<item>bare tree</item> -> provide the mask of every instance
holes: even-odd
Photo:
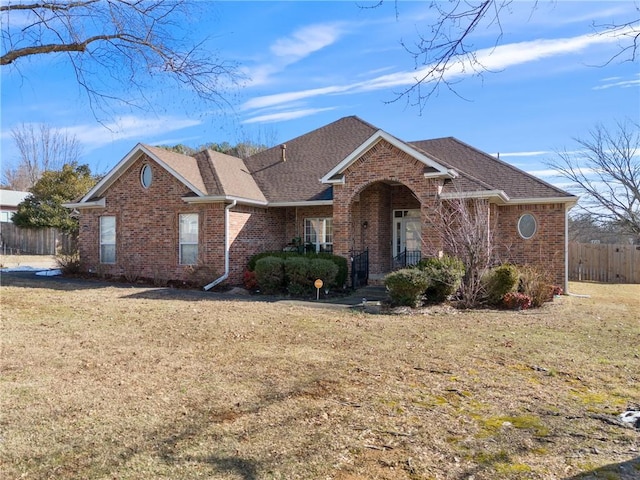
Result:
[[[219,60],[214,53],[205,49],[203,42],[195,43],[188,40],[189,34],[187,23],[189,10],[197,4],[186,0],[131,1],[127,0],[63,0],[36,1],[32,3],[16,2],[4,2],[0,7],[0,21],[2,25],[2,49],[0,65],[16,67],[26,59],[45,54],[65,54],[74,71],[78,83],[87,93],[92,109],[105,107],[110,100],[134,102],[133,89],[139,93],[138,98],[144,98],[145,80],[163,78],[168,76],[197,94],[199,98],[219,104],[224,101],[225,82],[236,79],[235,65]],[[114,93],[110,80],[116,80],[122,88],[122,94]],[[125,99],[125,91],[130,95]]]
[[[502,24],[509,15],[514,0],[432,0],[428,8],[435,13],[434,20],[427,25],[419,26],[422,30],[416,42],[408,43],[402,40],[401,44],[413,59],[416,72],[415,82],[405,89],[399,92],[393,102],[404,98],[410,106],[418,107],[421,113],[428,99],[439,91],[440,87],[445,87],[456,93],[455,87],[458,81],[453,73],[463,73],[481,75],[489,70],[478,56],[473,34],[481,28],[498,27],[493,46],[498,46],[502,40],[503,32]],[[591,24],[594,33],[600,35],[615,35],[619,40],[619,51],[609,60],[636,61],[640,45],[640,7],[636,6],[638,17],[629,22],[617,24]],[[536,0],[532,5],[531,13],[534,15],[540,1]],[[397,15],[401,14],[398,0],[394,0]],[[372,9],[383,4],[384,0],[380,0]]]
[[[620,227],[622,231],[640,237],[640,124],[627,120],[623,122],[617,122],[615,130],[609,129],[600,124],[590,131],[587,139],[574,138],[578,145],[578,150],[557,152],[558,159],[549,163],[559,174],[572,182],[572,189],[583,197],[577,207],[589,215],[598,223],[612,223]]]
[[[18,150],[19,158],[15,166],[6,166],[3,172],[4,179],[3,184],[15,190],[28,190],[33,187],[45,171],[58,170],[65,164],[79,163],[82,150],[76,137],[63,131],[56,130],[45,124],[23,124],[11,130],[12,137]]]
[[[482,279],[494,262],[494,244],[490,205],[486,199],[469,199],[460,194],[453,198],[439,201],[433,213],[434,231],[438,237],[437,242],[446,253],[461,260],[465,268],[465,274],[462,281],[461,292],[462,304],[466,307],[475,307],[483,300],[484,288]]]

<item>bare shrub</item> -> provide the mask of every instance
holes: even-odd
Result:
[[[55,260],[58,267],[59,267],[63,274],[76,274],[80,273],[81,269],[81,263],[79,251],[76,250],[71,252],[61,252],[56,255]]]
[[[490,206],[487,199],[472,199],[464,198],[458,193],[458,198],[440,199],[433,212],[433,223],[439,244],[445,253],[462,261],[465,271],[460,289],[460,298],[461,306],[465,308],[472,308],[481,304],[485,296],[484,284],[482,280],[494,261],[494,241]],[[432,252],[439,256],[440,252]]]
[[[543,303],[553,300],[554,287],[547,271],[535,266],[527,265],[519,268],[520,272],[520,280],[519,291],[527,295],[531,298],[531,306],[538,309]]]
[[[130,283],[134,283],[138,280],[140,276],[141,264],[141,259],[140,255],[136,254],[131,256],[124,262],[123,269],[123,276],[126,281]]]

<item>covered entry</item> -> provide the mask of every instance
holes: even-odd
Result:
[[[422,239],[421,214],[420,203],[409,187],[396,182],[380,181],[371,184],[365,188],[356,196],[349,209],[351,217],[351,241],[350,256],[353,257],[364,251],[368,251],[369,278],[373,280],[381,278],[392,270],[417,263],[421,259]]]

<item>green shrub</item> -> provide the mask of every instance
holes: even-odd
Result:
[[[429,280],[423,271],[417,268],[408,268],[395,271],[389,274],[385,278],[385,285],[389,291],[391,302],[395,305],[400,305],[414,307],[417,305],[425,291],[430,284]]]
[[[497,306],[502,304],[504,296],[508,293],[517,292],[520,274],[518,269],[515,265],[509,264],[503,264],[490,270],[483,280],[486,291],[487,300],[490,305]]]
[[[310,276],[312,281],[318,278],[322,280],[325,288],[332,288],[336,286],[336,279],[338,275],[339,269],[338,265],[331,260],[320,258],[310,260]]]
[[[262,252],[251,257],[249,260],[247,267],[249,271],[255,271],[257,261],[266,257],[275,257],[283,259],[294,257],[303,257],[311,260],[316,259],[323,259],[332,261],[338,268],[338,272],[335,281],[335,285],[340,288],[346,285],[348,276],[348,263],[346,258],[325,252],[313,253],[305,253],[275,251],[277,252]]]
[[[281,258],[273,256],[268,256],[259,259],[255,264],[255,271],[258,284],[263,293],[268,294],[273,294],[280,293],[284,286],[284,260]]]
[[[310,279],[310,263],[309,259],[302,256],[289,256],[284,261],[285,282],[288,292],[294,295],[302,295],[311,291],[312,287],[312,282]]]
[[[340,256],[325,252],[321,252],[316,254],[315,253],[315,258],[320,259],[329,260],[333,262],[338,268],[338,269],[334,283],[336,287],[341,288],[347,285],[348,271],[348,263],[346,258]]]
[[[450,296],[454,294],[460,287],[465,271],[462,261],[454,257],[445,256],[441,258],[430,258],[421,260],[417,265],[419,269],[423,271],[429,280],[429,284],[425,292],[428,301],[434,303],[442,303]]]
[[[539,267],[531,266],[525,266],[520,268],[520,279],[518,291],[530,297],[533,308],[538,308],[544,303],[553,300],[554,287],[550,279],[548,272]]]

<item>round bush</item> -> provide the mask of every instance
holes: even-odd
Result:
[[[429,285],[429,280],[422,270],[415,268],[408,268],[395,271],[389,274],[385,278],[385,285],[389,291],[390,298],[394,305],[398,305],[414,307],[418,304],[423,294]]]
[[[284,260],[281,258],[270,256],[272,257],[263,257],[256,261],[255,268],[256,278],[259,286],[263,293],[268,294],[273,294],[280,293],[284,286]]]
[[[484,282],[487,296],[487,300],[490,305],[499,306],[503,303],[503,298],[506,294],[517,290],[519,281],[520,274],[518,269],[515,265],[509,264],[503,264],[489,271]]]
[[[291,256],[284,260],[285,281],[288,292],[294,295],[302,295],[311,291],[312,287],[312,282],[310,278],[310,261],[306,258],[302,256]]]
[[[457,292],[460,287],[465,271],[462,261],[454,257],[445,256],[438,258],[430,258],[422,260],[418,263],[418,268],[423,271],[429,280],[429,284],[425,292],[428,301],[434,303],[442,303],[449,297]]]

